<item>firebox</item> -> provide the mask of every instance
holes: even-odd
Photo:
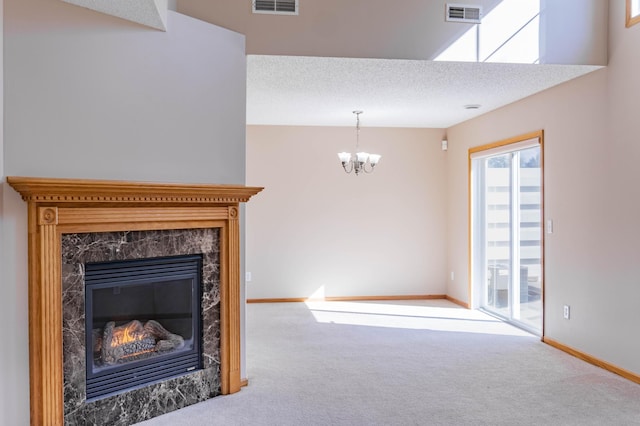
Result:
[[[86,397],[88,401],[116,394],[175,376],[179,376],[202,368],[201,287],[202,255],[186,255],[145,259],[85,264],[86,362]]]

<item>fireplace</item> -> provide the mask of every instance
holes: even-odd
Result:
[[[223,250],[221,229],[212,228],[72,233],[61,234],[63,401],[64,424],[68,426],[103,425],[126,426],[224,393],[223,354],[222,304],[223,298],[221,290]],[[116,351],[105,350],[105,360],[100,359],[105,338],[119,343],[127,330],[130,335],[142,336],[143,343],[125,346]],[[161,363],[185,354],[189,365],[173,365],[178,371],[169,372],[171,377],[161,377],[167,366]],[[150,352],[136,353],[130,349],[150,344],[150,339],[159,332],[166,337],[161,339],[153,337],[154,347],[160,343],[161,353]],[[171,298],[169,307],[165,302],[155,303],[155,308],[142,300]],[[200,345],[200,352],[183,353],[192,343]],[[192,332],[185,316],[198,322],[191,327],[201,330]],[[192,369],[194,356],[201,356],[201,364]],[[192,306],[194,292],[198,294],[199,306]],[[200,343],[191,339],[191,335],[201,337]],[[94,306],[96,297],[102,306]],[[182,321],[166,322],[181,317]],[[194,291],[195,284],[200,283],[199,289]]]
[[[243,384],[240,368],[240,245],[239,205],[263,189],[238,185],[178,184],[22,177],[7,177],[7,182],[22,195],[27,204],[29,255],[29,347],[31,424],[48,426],[101,425],[127,426],[207,399],[217,395],[238,392]],[[202,254],[201,308],[192,308],[192,317],[200,309],[201,329],[189,331],[162,321],[176,313],[162,309],[159,315],[151,315],[142,308],[124,318],[113,312],[86,315],[85,272],[89,264]],[[86,398],[87,352],[93,365],[95,341],[93,330],[102,337],[109,321],[114,328],[129,325],[139,332],[150,321],[155,321],[162,326],[160,341],[169,341],[172,350],[151,356],[140,356],[132,362],[116,362],[105,369],[99,360],[97,367],[91,366],[92,375],[141,365],[163,357],[170,352],[177,355],[185,347],[200,344],[201,368],[184,373],[130,390]],[[122,292],[124,287],[111,286],[110,293]],[[88,338],[87,321],[91,322],[90,328],[92,337]],[[95,289],[90,289],[92,301],[96,296]],[[199,344],[194,337],[198,334],[203,336]],[[149,326],[156,332],[156,324],[152,322]]]
[[[89,263],[85,265],[86,401],[88,401],[130,390],[165,379],[182,375],[202,368],[201,345],[201,281],[202,255],[196,255],[109,262]]]

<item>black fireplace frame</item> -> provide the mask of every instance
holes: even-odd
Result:
[[[92,401],[146,386],[171,378],[188,374],[203,368],[202,349],[202,274],[203,256],[199,254],[89,263],[85,263],[85,321],[86,365],[86,401]],[[191,327],[193,335],[193,344],[191,349],[175,351],[117,365],[98,371],[93,371],[94,364],[92,347],[93,311],[93,290],[115,287],[125,287],[176,280],[189,280],[191,288]]]

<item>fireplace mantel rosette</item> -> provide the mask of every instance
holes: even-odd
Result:
[[[223,395],[240,391],[240,263],[238,209],[239,203],[245,202],[264,188],[232,185],[161,183],[39,178],[33,177],[7,177],[7,181],[28,204],[29,325],[30,363],[31,425],[63,425],[63,403],[61,261],[61,235],[71,233],[209,228],[220,228],[221,354],[221,382]]]

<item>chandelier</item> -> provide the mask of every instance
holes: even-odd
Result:
[[[343,168],[346,173],[351,173],[353,170],[357,176],[360,172],[371,173],[380,159],[382,155],[374,154],[370,154],[366,152],[358,152],[359,146],[360,124],[360,120],[359,116],[364,112],[358,110],[353,112],[356,116],[356,155],[346,152],[337,153]]]

